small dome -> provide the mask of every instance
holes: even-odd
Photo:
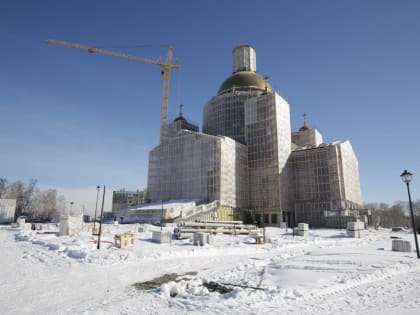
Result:
[[[299,131],[303,131],[311,129],[306,125],[302,126],[299,130]]]
[[[235,73],[225,80],[220,87],[218,91],[218,95],[234,91],[252,90],[264,91],[267,89],[270,93],[272,90],[271,85],[262,77],[254,72],[250,71],[240,71]]]

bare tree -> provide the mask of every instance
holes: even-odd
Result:
[[[32,201],[34,191],[36,186],[37,180],[33,179],[30,179],[29,182],[24,191],[24,193],[22,201],[22,209],[27,209],[29,208]]]
[[[413,211],[415,215],[416,216],[420,216],[420,199],[417,199],[417,200],[413,202],[412,207],[413,205]]]
[[[373,203],[365,204],[364,206],[372,211],[372,218],[373,222],[380,222],[380,225],[387,228],[397,226],[409,226],[408,207],[407,202],[401,201],[397,201],[391,206],[385,203]]]
[[[32,216],[39,217],[46,219],[51,219],[58,216],[60,213],[64,213],[66,209],[66,203],[64,195],[58,195],[55,189],[48,189],[43,191],[37,188],[36,185],[37,181],[31,178],[27,184],[20,180],[8,184],[8,180],[5,178],[0,178],[0,198],[5,198],[16,199],[17,203],[15,215],[16,217],[22,214],[22,212],[30,212]]]
[[[16,199],[16,208],[15,217],[19,216],[23,211],[29,211],[32,200],[35,187],[37,180],[31,179],[27,185],[20,180],[13,182],[6,186],[7,179],[5,185],[5,193],[1,193],[4,197],[12,199]]]
[[[381,204],[380,202],[378,206],[379,208],[380,209],[386,211],[389,209],[389,205],[386,203],[381,202]]]
[[[33,214],[44,219],[48,219],[50,220],[58,216],[62,212],[65,205],[65,201],[64,196],[58,195],[55,189],[49,189],[42,191],[36,189],[35,194],[33,201],[31,205],[31,210]]]
[[[371,210],[372,216],[372,222],[374,222],[374,225],[386,226],[387,222],[385,212],[389,207],[388,204],[384,203],[366,203],[368,204],[364,204],[364,208],[369,209]]]
[[[392,226],[408,226],[408,218],[405,214],[406,204],[405,202],[397,202],[388,210],[388,214]]]
[[[4,198],[16,199],[16,209],[15,216],[17,217],[22,214],[22,212],[26,211],[30,211],[33,195],[36,184],[36,180],[31,178],[26,186],[23,181],[19,180],[11,183],[7,186],[7,180],[2,178],[0,185],[0,189],[1,197]]]
[[[14,199],[18,199],[23,197],[24,189],[25,186],[23,182],[19,180],[9,184],[7,188],[7,194],[6,192],[7,198]]]
[[[23,201],[25,188],[25,184],[21,181],[19,180],[14,182],[13,182],[8,186],[7,193],[7,198],[14,199],[16,199],[16,205],[15,218],[19,216],[20,216],[24,209],[23,206]]]
[[[66,211],[66,200],[64,196],[62,195],[58,195],[57,200],[57,208],[58,214],[64,214]]]

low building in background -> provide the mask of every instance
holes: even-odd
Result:
[[[147,196],[146,190],[142,190],[130,191],[123,189],[122,189],[118,191],[113,191],[112,206],[112,213],[116,212],[117,210],[125,208],[142,204],[146,202],[146,194]]]
[[[129,207],[121,209],[115,212],[115,214],[119,223],[134,223],[138,222],[143,223],[152,223],[165,222],[172,221],[180,217],[187,212],[195,208],[197,204],[192,200],[179,200],[171,201],[172,200],[163,202],[161,201],[149,203],[137,206]]]

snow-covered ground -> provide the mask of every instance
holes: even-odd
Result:
[[[399,237],[410,241],[414,249],[413,234],[406,231],[392,232],[388,229],[366,231],[361,239],[348,238],[343,230],[327,229],[311,230],[307,238],[295,236],[283,229],[267,228],[267,244],[257,245],[247,236],[215,235],[213,244],[200,247],[195,246],[188,240],[175,240],[170,244],[158,244],[151,242],[151,231],[160,228],[149,225],[145,226],[147,231],[137,234],[133,249],[118,249],[113,244],[114,234],[137,230],[137,225],[105,225],[101,246],[98,251],[88,226],[77,236],[71,237],[41,232],[58,230],[53,224],[40,231],[34,231],[0,226],[0,296],[1,314],[226,314],[420,314],[420,262],[415,253],[391,252],[392,237]],[[159,288],[146,291],[136,289],[133,284],[150,280],[169,273],[180,274],[179,281],[162,284]],[[240,286],[224,285],[234,289],[226,295],[208,291],[202,284],[210,281]]]

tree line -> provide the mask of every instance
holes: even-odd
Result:
[[[38,218],[50,220],[66,210],[66,201],[64,195],[59,195],[55,189],[51,189],[41,190],[36,186],[37,182],[35,179],[31,179],[26,183],[20,180],[12,182],[10,182],[5,178],[0,178],[0,199],[16,199],[16,207],[15,218],[23,214],[28,215],[28,214],[33,218]]]
[[[33,218],[51,219],[66,211],[66,201],[64,195],[59,195],[55,189],[51,189],[41,190],[36,186],[37,182],[35,179],[30,179],[27,184],[21,180],[10,182],[5,178],[0,178],[0,199],[4,198],[9,199],[16,199],[17,203],[16,210],[16,217],[22,214],[30,214]],[[363,205],[363,209],[370,209],[372,214],[372,223],[388,228],[395,226],[411,226],[408,202],[398,201],[391,205],[384,203],[367,203]],[[416,219],[416,227],[420,229],[420,199],[413,201],[413,209]]]
[[[372,221],[374,225],[378,224],[383,227],[387,228],[392,227],[402,226],[407,227],[411,227],[411,221],[409,209],[409,202],[398,201],[391,205],[384,203],[367,203],[363,205],[363,208],[371,210],[372,216]],[[420,228],[420,199],[418,199],[412,202],[413,210],[416,222],[416,228]]]

